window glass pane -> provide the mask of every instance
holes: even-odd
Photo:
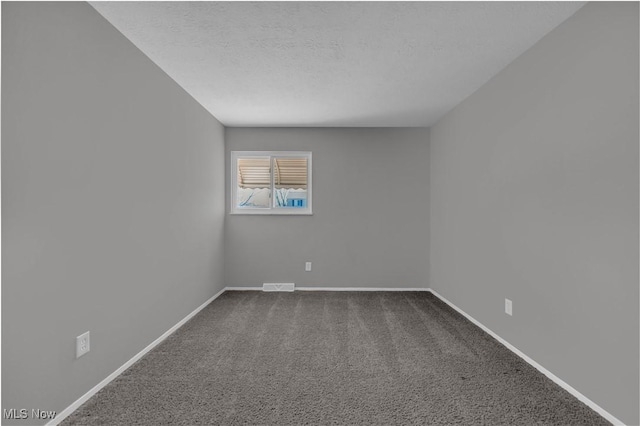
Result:
[[[269,208],[271,197],[271,170],[269,158],[252,157],[250,158],[238,158],[238,184],[236,200],[236,206],[239,208]]]
[[[274,199],[274,208],[308,208],[307,195],[308,163],[307,158],[301,157],[277,157],[273,159],[274,186],[275,190]]]

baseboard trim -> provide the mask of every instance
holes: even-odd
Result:
[[[429,288],[388,288],[366,287],[296,287],[295,290],[306,291],[362,291],[369,292],[373,291],[388,292],[394,292],[401,291],[405,292],[412,291],[429,291]]]
[[[294,291],[383,291],[387,292],[396,291],[430,291],[430,288],[388,288],[366,287],[304,287],[306,286],[300,287],[296,286]],[[234,291],[261,291],[264,289],[261,287],[226,287],[225,290]]]
[[[624,423],[582,394],[574,388],[531,358],[494,332],[458,307],[434,290],[428,289],[431,293],[448,305],[491,336],[521,358],[546,376],[554,382],[614,425],[619,425],[624,426]]]
[[[193,311],[164,333],[141,351],[135,355],[129,360],[82,396],[62,411],[53,419],[45,424],[48,426],[53,426],[57,425],[108,384],[121,374],[128,368],[154,348],[183,325],[189,320],[226,291],[228,289],[224,288],[217,293]]]
[[[262,291],[262,287],[225,287],[224,291]]]

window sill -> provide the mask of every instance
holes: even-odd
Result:
[[[312,216],[314,212],[310,211],[306,211],[302,212],[296,211],[280,211],[276,212],[272,211],[266,211],[248,210],[246,211],[232,211],[228,213],[231,215],[253,215],[276,216],[290,216],[294,215],[299,216]]]

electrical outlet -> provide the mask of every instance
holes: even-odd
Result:
[[[312,262],[306,262],[305,265],[305,270],[306,272],[310,272],[312,267]]]
[[[81,335],[76,338],[76,358],[78,358],[90,351],[90,332],[88,331]]]
[[[506,299],[505,297],[505,313],[511,316],[512,316],[512,302],[510,299]]]

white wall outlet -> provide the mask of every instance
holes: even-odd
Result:
[[[505,297],[505,313],[511,316],[512,316],[512,302],[510,299],[506,299]]]
[[[90,351],[90,332],[88,331],[81,335],[76,338],[76,358],[78,358]]]
[[[306,272],[310,272],[312,267],[312,262],[306,262],[305,265],[305,270]]]

